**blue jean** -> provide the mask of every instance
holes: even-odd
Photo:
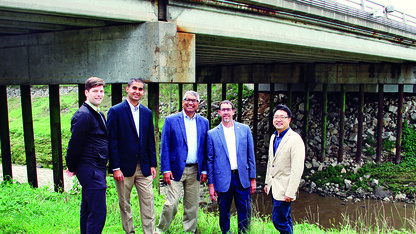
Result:
[[[251,199],[250,188],[243,188],[240,182],[238,174],[232,174],[230,187],[228,191],[223,193],[219,192],[217,193],[218,197],[219,210],[220,226],[222,233],[228,233],[230,229],[230,215],[231,205],[234,197],[234,200],[237,211],[238,221],[238,233],[244,233],[249,230],[251,217]]]
[[[292,234],[293,232],[293,225],[291,215],[291,202],[279,201],[273,199],[273,209],[272,220],[275,227],[281,234]]]

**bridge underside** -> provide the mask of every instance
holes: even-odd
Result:
[[[281,16],[261,14],[215,6],[203,5],[190,1],[171,1],[167,7],[167,22],[157,21],[160,10],[158,3],[147,1],[92,0],[86,5],[85,1],[39,0],[35,4],[30,0],[0,0],[0,85],[82,83],[86,77],[94,75],[102,77],[109,83],[121,83],[134,76],[141,76],[151,82],[168,83],[218,82],[225,83],[279,83],[380,84],[415,84],[415,47],[408,44],[414,34],[384,30],[386,34],[395,34],[405,39],[406,43],[385,40],[378,35],[383,29],[379,29],[369,36],[339,28],[329,27]],[[291,12],[296,11],[293,0],[285,0],[283,5]],[[357,23],[357,28],[364,28]]]

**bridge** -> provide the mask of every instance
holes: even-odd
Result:
[[[12,176],[6,85],[20,85],[21,89],[25,142],[29,181],[36,187],[36,159],[34,149],[30,89],[30,85],[49,85],[51,100],[51,132],[56,187],[62,186],[62,152],[60,134],[59,101],[59,84],[78,84],[81,91],[86,78],[93,75],[103,78],[107,83],[111,83],[113,103],[121,102],[122,95],[121,84],[133,77],[144,77],[149,83],[149,106],[154,112],[157,125],[159,83],[177,83],[181,89],[183,83],[206,84],[209,91],[212,83],[238,83],[240,95],[243,83],[254,83],[255,100],[260,89],[265,86],[272,96],[282,85],[285,92],[299,91],[306,92],[338,92],[345,97],[345,92],[378,93],[382,104],[385,85],[396,86],[399,91],[398,96],[403,101],[403,92],[414,93],[416,86],[416,42],[416,18],[375,3],[369,0],[362,0],[358,8],[328,0],[170,0],[149,1],[145,0],[37,0],[0,0],[0,99],[0,125],[3,171],[4,176]],[[398,136],[401,135],[401,108],[398,112]],[[357,142],[357,156],[361,151],[360,132]],[[397,161],[400,161],[400,136],[398,138]],[[253,132],[256,138],[257,118],[254,118]],[[378,132],[378,148],[381,148],[381,132]],[[305,131],[308,131],[308,117],[305,115]],[[343,150],[341,146],[338,160],[342,161]],[[381,125],[382,108],[377,117]],[[340,140],[342,146],[343,134],[341,123]],[[212,103],[208,93],[208,106]],[[209,120],[212,112],[208,107]],[[325,156],[324,145],[321,157]],[[243,108],[240,101],[237,108]],[[359,118],[359,127],[363,125]],[[255,107],[254,116],[258,113]],[[382,125],[377,130],[382,131]]]

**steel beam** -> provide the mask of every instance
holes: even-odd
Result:
[[[21,85],[21,99],[22,111],[23,127],[25,147],[26,161],[27,172],[28,180],[29,184],[34,187],[38,187],[37,173],[36,166],[36,160],[35,149],[34,136],[33,125],[31,99],[31,90],[30,85]]]
[[[64,178],[63,171],[62,148],[61,130],[60,107],[59,85],[49,85],[49,100],[50,118],[51,136],[52,158],[53,170],[54,188],[55,192],[64,192],[64,182],[63,184]]]
[[[11,153],[10,138],[10,134],[8,114],[7,91],[7,87],[4,85],[0,85],[0,131],[1,153],[3,173],[3,177],[5,181],[11,181],[13,176],[12,175],[12,166]]]

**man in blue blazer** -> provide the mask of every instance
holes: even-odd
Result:
[[[207,179],[206,170],[206,138],[209,127],[208,120],[196,113],[199,103],[199,96],[197,92],[191,91],[187,91],[184,96],[183,103],[183,111],[169,116],[165,120],[162,132],[161,155],[161,170],[164,175],[164,180],[168,185],[168,194],[163,208],[158,227],[162,231],[168,231],[169,227],[177,212],[179,199],[180,199],[182,190],[184,190],[183,206],[184,210],[183,221],[184,231],[195,233],[197,226],[197,221],[199,202],[199,197],[200,183],[204,183]]]
[[[117,190],[123,229],[127,233],[135,233],[134,229],[130,203],[130,196],[133,185],[135,185],[139,198],[140,209],[143,233],[155,233],[155,215],[153,189],[152,182],[156,175],[157,162],[156,156],[153,119],[151,110],[138,103],[145,92],[145,84],[143,80],[139,78],[132,78],[126,87],[127,97],[125,101],[110,108],[108,115],[109,147],[110,158],[109,167],[110,174],[113,172]]]
[[[229,100],[225,100],[220,103],[220,108],[219,113],[222,118],[221,124],[208,132],[207,149],[208,147],[208,178],[210,198],[216,201],[218,197],[220,226],[222,233],[227,233],[230,229],[230,209],[234,197],[238,216],[238,232],[246,232],[250,229],[251,211],[251,194],[255,192],[256,188],[256,169],[253,138],[250,128],[246,125],[233,121],[233,117],[235,113],[234,105]]]

